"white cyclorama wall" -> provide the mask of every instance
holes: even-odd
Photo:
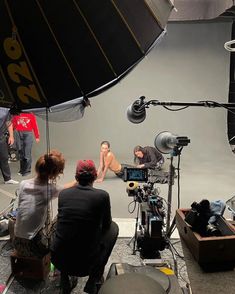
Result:
[[[129,122],[126,117],[126,110],[129,105],[142,95],[146,96],[146,100],[155,99],[162,101],[185,102],[194,102],[204,100],[212,100],[223,103],[228,102],[229,74],[229,52],[224,49],[224,43],[230,39],[231,29],[231,23],[169,23],[167,29],[167,33],[161,41],[135,69],[117,85],[99,96],[90,99],[92,108],[87,108],[83,119],[70,123],[50,123],[50,147],[60,149],[68,158],[79,159],[92,158],[98,163],[99,148],[101,140],[110,140],[111,148],[121,162],[132,163],[133,155],[133,146],[138,145],[153,145],[155,136],[162,131],[169,131],[176,134],[188,136],[192,142],[182,150],[181,162],[182,182],[185,173],[200,174],[204,169],[208,170],[207,175],[217,173],[225,178],[234,176],[234,162],[235,158],[230,149],[227,138],[227,112],[222,108],[209,109],[202,107],[190,107],[181,111],[171,112],[160,106],[151,106],[147,111],[147,116],[144,122],[136,125]],[[40,130],[42,137],[39,145],[34,144],[34,158],[46,151],[45,134],[45,122],[38,119]],[[211,186],[224,185],[223,181],[219,182],[211,177]],[[194,189],[203,184],[191,181]]]

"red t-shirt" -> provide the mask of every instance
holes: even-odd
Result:
[[[18,131],[33,131],[36,139],[39,139],[40,136],[38,127],[35,115],[32,113],[21,113],[20,115],[16,115],[12,117],[13,128]]]

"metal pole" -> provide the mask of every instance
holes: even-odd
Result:
[[[140,203],[138,202],[137,212],[136,221],[135,228],[135,232],[133,246],[133,250],[132,254],[135,255],[136,251],[137,236],[138,238],[137,233],[138,229],[139,217]]]
[[[169,170],[168,190],[168,195],[167,208],[168,206],[167,213],[166,231],[168,233],[170,226],[171,209],[172,199],[172,187],[174,183],[174,174],[173,157],[173,151],[171,154]]]
[[[235,109],[235,103],[221,103],[213,101],[207,101],[189,102],[175,102],[165,101],[153,100],[149,100],[149,101],[144,103],[145,106],[151,105],[156,106],[182,106],[192,106],[214,108],[223,107],[229,109]]]

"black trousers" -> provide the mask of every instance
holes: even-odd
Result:
[[[0,137],[0,167],[4,181],[7,181],[11,179],[11,174],[9,165],[8,160],[8,147],[5,135],[4,135]]]
[[[119,230],[118,225],[114,222],[112,222],[109,229],[102,235],[99,246],[97,249],[96,255],[91,259],[83,256],[83,260],[87,260],[87,262],[82,261],[82,263],[74,256],[72,251],[70,256],[65,252],[61,252],[61,249],[57,251],[51,251],[51,258],[52,262],[55,266],[55,267],[59,269],[63,275],[80,276],[89,276],[89,281],[95,282],[100,280],[102,277],[104,272],[105,266],[110,256],[117,239]],[[82,243],[82,237],[81,240]]]
[[[124,168],[131,168],[135,167],[135,166],[127,164],[121,164],[121,171],[117,173],[115,173],[118,177],[124,180]]]
[[[101,238],[100,249],[96,259],[94,259],[94,263],[90,265],[89,278],[89,280],[94,281],[99,281],[102,277],[104,272],[105,266],[107,263],[117,239],[119,230],[118,225],[114,222],[112,222],[110,227]]]

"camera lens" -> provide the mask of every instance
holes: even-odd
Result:
[[[221,233],[220,230],[217,228],[218,227],[212,224],[208,224],[207,227],[207,232],[208,236],[221,236]]]

